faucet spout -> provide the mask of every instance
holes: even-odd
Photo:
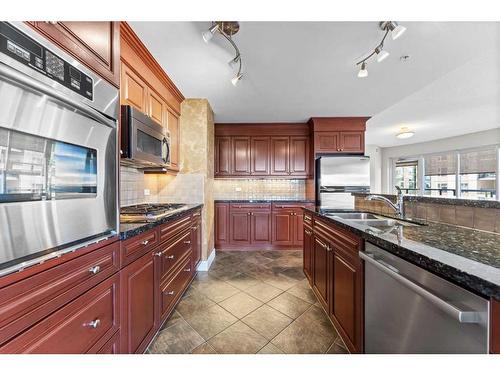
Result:
[[[370,201],[379,201],[383,202],[393,209],[398,216],[401,217],[403,216],[403,194],[401,190],[397,185],[396,187],[396,188],[398,192],[397,197],[397,201],[398,202],[394,203],[392,201],[385,197],[380,195],[370,195],[365,198],[365,200]]]

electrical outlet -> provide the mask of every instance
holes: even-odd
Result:
[[[144,196],[150,196],[150,189],[144,189]]]
[[[241,187],[237,187],[236,186],[235,191],[239,192],[243,189]]]

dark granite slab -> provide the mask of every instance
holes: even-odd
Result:
[[[455,198],[433,197],[426,196],[408,195],[404,195],[404,201],[409,202],[418,202],[434,204],[452,205],[461,206],[471,207],[488,208],[500,209],[500,201],[488,200],[481,200],[469,199]],[[394,201],[396,200],[396,195],[392,194],[375,194],[377,195],[381,195]],[[352,193],[353,196],[357,196],[364,197],[371,194],[367,193]]]
[[[214,200],[215,203],[271,203],[275,202],[286,203],[315,203],[315,201],[311,199],[284,199],[274,198],[272,199],[254,199],[244,200],[232,199]]]
[[[172,221],[189,213],[199,208],[203,207],[203,204],[187,204],[185,208],[163,217],[153,222],[141,223],[120,223],[120,231],[119,235],[121,240],[125,240],[147,231],[159,225]]]
[[[400,227],[385,233],[379,233],[372,231],[369,227],[329,215],[320,208],[310,209],[305,208],[310,212],[346,229],[368,241],[404,259],[471,291],[488,298],[492,297],[500,301],[500,235],[492,233],[439,223],[429,223],[425,225]]]

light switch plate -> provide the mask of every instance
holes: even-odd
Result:
[[[235,191],[239,192],[243,189],[241,187],[237,187],[236,186]]]
[[[150,189],[144,189],[144,196],[150,196]]]

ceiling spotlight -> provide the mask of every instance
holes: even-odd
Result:
[[[364,62],[361,64],[361,68],[358,73],[358,77],[360,78],[364,78],[368,76],[368,72],[366,68],[366,62]]]
[[[388,52],[385,50],[383,50],[383,46],[381,45],[375,49],[375,51],[377,55],[377,62],[380,62],[387,58],[389,56],[389,52]]]
[[[389,30],[391,31],[391,35],[393,40],[395,40],[401,36],[406,30],[406,27],[403,26],[394,21],[387,21],[385,27]]]
[[[243,75],[242,73],[238,73],[235,77],[231,79],[231,84],[232,82],[233,86],[236,86],[241,79],[242,79]]]
[[[207,43],[211,40],[216,31],[219,29],[219,25],[218,23],[214,23],[210,28],[202,33],[203,40]]]
[[[412,137],[415,133],[412,131],[407,127],[403,127],[399,130],[401,131],[397,134],[396,135],[397,138],[402,139],[407,139]]]

